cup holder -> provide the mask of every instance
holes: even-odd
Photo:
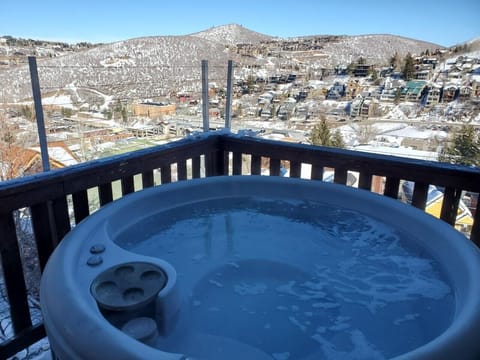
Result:
[[[91,285],[91,292],[100,307],[105,310],[116,311],[133,311],[141,308],[152,302],[158,294],[165,286],[167,282],[167,277],[164,271],[159,267],[153,264],[144,262],[131,262],[117,265],[106,270],[99,274],[94,280]]]

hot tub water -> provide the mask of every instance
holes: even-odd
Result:
[[[274,358],[301,359],[310,356],[328,359],[378,359],[389,358],[413,349],[438,336],[452,320],[454,303],[452,291],[437,264],[399,230],[358,212],[309,201],[283,201],[243,197],[211,200],[166,210],[147,218],[119,234],[115,242],[126,250],[149,256],[153,254],[169,262],[177,271],[179,289],[185,302],[182,306],[180,324],[170,335],[167,341],[160,339],[158,346],[167,351],[184,353],[194,357],[215,359],[215,347],[194,340],[198,333],[233,339],[261,350]]]

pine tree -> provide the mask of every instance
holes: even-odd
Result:
[[[459,130],[454,134],[452,143],[448,146],[444,148],[439,156],[439,161],[452,163],[453,164],[461,164],[471,166],[480,166],[480,137],[475,133],[473,125],[463,125],[460,130]]]
[[[395,52],[393,56],[389,59],[389,65],[394,69],[396,69],[398,67],[399,61],[399,57],[397,52]]]
[[[317,145],[333,147],[344,148],[345,146],[341,133],[337,130],[332,134],[326,122],[326,118],[322,118],[320,123],[314,126],[311,133],[310,140],[313,145]]]
[[[405,80],[410,80],[414,77],[415,71],[415,67],[413,58],[409,52],[404,59],[404,64],[402,73]]]

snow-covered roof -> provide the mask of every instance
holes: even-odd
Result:
[[[49,145],[48,150],[48,152],[49,158],[54,160],[66,166],[74,165],[78,163],[77,159],[66,149],[62,147],[58,146],[59,147],[55,146],[50,147]],[[40,148],[38,147],[32,147],[31,150],[33,150],[39,153],[41,152]]]
[[[410,158],[424,160],[435,161],[439,158],[437,152],[426,151],[422,150],[413,149],[409,147],[393,147],[383,146],[363,145],[359,145],[352,148],[352,150],[361,151],[371,153],[386,155]]]

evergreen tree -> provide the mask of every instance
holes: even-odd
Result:
[[[402,89],[401,88],[397,88],[395,92],[395,94],[394,103],[398,105],[400,102],[402,93]]]
[[[121,115],[123,123],[126,124],[127,124],[128,120],[128,116],[126,107],[122,107],[121,111]]]
[[[472,166],[480,166],[480,139],[479,135],[475,133],[474,127],[470,125],[463,125],[460,130],[459,130],[454,134],[452,143],[448,146],[444,148],[439,156],[439,161],[452,163],[453,164],[460,164]]]
[[[397,52],[395,52],[395,53],[389,60],[389,65],[394,69],[396,69],[398,67],[399,61],[400,63],[399,57]]]
[[[67,117],[68,118],[72,116],[73,114],[73,110],[70,108],[62,107],[61,109],[61,113],[63,117]]]
[[[325,118],[322,118],[320,124],[315,125],[310,136],[310,140],[313,145],[317,145],[333,147],[344,148],[345,144],[342,137],[340,132],[338,130],[332,133],[328,127],[327,123]]]
[[[410,80],[414,77],[415,71],[414,59],[413,58],[409,52],[404,59],[404,64],[402,72],[403,76],[405,80]]]

